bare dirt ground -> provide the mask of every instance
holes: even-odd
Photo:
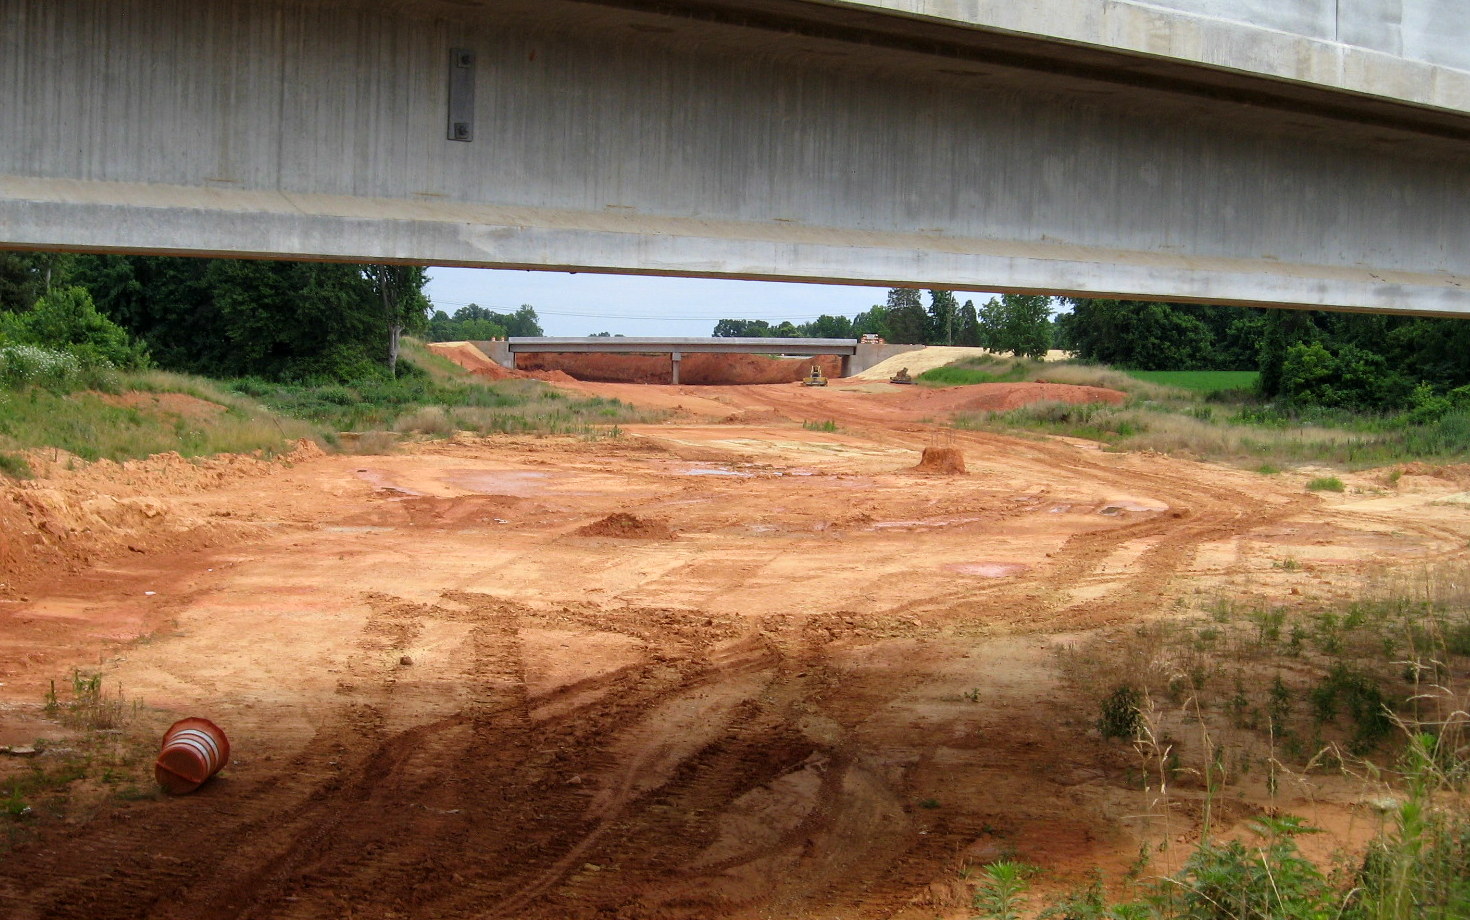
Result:
[[[305,449],[287,462],[147,463],[63,471],[0,495],[5,583],[0,593],[0,745],[66,735],[39,712],[46,683],[81,665],[145,703],[139,724],[154,731],[187,714],[210,717],[231,735],[234,762],[193,796],[101,801],[67,819],[33,823],[0,858],[0,915],[16,918],[921,918],[966,916],[961,868],[1014,852],[1063,885],[1097,864],[1116,874],[1159,832],[1186,839],[1199,823],[1187,800],[1155,822],[1129,774],[1130,751],[1100,738],[1058,685],[1054,649],[1097,628],[1175,615],[1220,594],[1298,603],[1350,595],[1369,566],[1462,556],[1470,526],[1457,473],[1416,467],[1389,488],[1378,474],[1348,475],[1345,495],[1304,492],[1305,475],[1272,476],[1152,456],[1108,453],[1089,443],[943,431],[929,423],[985,395],[983,390],[581,385],[577,389],[681,411],[674,421],[601,441],[522,437],[429,442],[386,457],[327,456]],[[1348,791],[1325,784],[1284,793],[1288,809],[1345,834],[1360,824]],[[923,447],[958,448],[967,475],[915,473]],[[1262,808],[1259,794],[1242,788],[1225,817],[1238,821]],[[837,430],[804,430],[805,420],[833,420]]]

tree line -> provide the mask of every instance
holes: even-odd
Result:
[[[1470,405],[1470,322],[1457,319],[1096,299],[1070,299],[1071,311],[1057,318],[1058,345],[1085,360],[1138,370],[1256,370],[1260,374],[1258,387],[1261,397],[1298,405],[1392,412],[1408,409],[1431,415],[1453,405]]]
[[[406,369],[398,363],[400,337],[408,332],[442,340],[542,334],[534,309],[527,305],[507,315],[470,305],[450,315],[431,309],[423,290],[427,280],[424,268],[398,265],[163,257],[0,252],[0,341],[65,347],[80,355],[127,367],[150,365],[214,377],[254,376],[283,381],[342,381],[395,376]]]
[[[927,308],[919,289],[897,288],[890,290],[885,304],[874,306],[852,318],[824,315],[809,323],[795,324],[788,321],[773,325],[763,320],[721,319],[712,331],[715,337],[778,337],[859,338],[872,333],[891,343],[982,347],[1019,356],[1042,357],[1053,346],[1052,299],[1044,296],[1008,295],[992,299],[978,309],[972,300],[960,305],[952,291],[930,289]]]
[[[406,332],[436,340],[472,340],[544,334],[532,306],[504,314],[471,304],[453,313],[430,312],[423,269],[409,266],[135,256],[0,252],[0,346],[7,342],[65,347],[84,358],[122,366],[149,365],[219,377],[253,376],[295,381],[360,379],[398,374],[397,343]],[[713,330],[716,336],[853,338],[872,333],[894,343],[972,346],[1038,358],[1054,346],[1087,361],[1140,370],[1258,370],[1260,396],[1290,404],[1395,412],[1407,409],[1429,415],[1470,401],[1470,321],[1449,319],[1070,297],[1056,318],[1053,298],[1007,294],[977,306],[943,290],[900,289],[889,290],[886,302],[850,318],[824,315],[806,324],[723,318]]]
[[[1389,412],[1409,410],[1429,415],[1470,401],[1470,321],[1453,319],[1092,298],[1065,298],[1056,316],[1052,297],[1005,294],[978,307],[944,290],[928,290],[927,306],[919,289],[892,289],[886,302],[852,318],[825,316],[806,324],[724,319],[715,326],[715,336],[827,337],[854,338],[872,332],[893,343],[981,347],[1018,356],[1042,357],[1050,347],[1067,351],[1079,359],[1131,370],[1258,370],[1260,397],[1288,404]]]

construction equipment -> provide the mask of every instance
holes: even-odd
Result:
[[[828,386],[828,379],[823,375],[819,365],[813,364],[809,375],[803,378],[802,383],[805,386]]]
[[[889,382],[893,384],[910,385],[914,382],[909,374],[907,367],[903,367],[895,375],[889,378]]]

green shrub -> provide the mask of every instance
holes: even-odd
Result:
[[[1126,685],[1117,687],[1101,704],[1101,714],[1096,726],[1104,738],[1117,738],[1131,741],[1140,736],[1143,726],[1141,707],[1142,695],[1136,687]]]
[[[1312,491],[1322,491],[1343,492],[1345,489],[1343,482],[1337,477],[1318,477],[1309,481],[1306,488]]]
[[[132,341],[125,330],[97,311],[89,293],[81,287],[69,287],[55,290],[41,297],[30,311],[13,315],[7,322],[9,334],[17,341],[70,351],[86,365],[103,365],[124,368],[139,368],[148,365],[147,352],[140,346]]]

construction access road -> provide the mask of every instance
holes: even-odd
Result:
[[[1274,476],[1160,456],[1107,452],[1088,442],[952,431],[937,424],[986,390],[802,388],[794,385],[686,388],[575,384],[580,389],[680,410],[674,421],[599,440],[523,436],[426,441],[383,456],[324,455],[307,447],[286,461],[163,459],[62,469],[7,493],[6,593],[0,607],[0,744],[69,738],[40,708],[48,683],[81,666],[141,704],[132,729],[150,735],[185,714],[210,717],[230,734],[234,761],[193,796],[119,795],[103,781],[64,816],[25,823],[0,856],[0,912],[10,918],[920,918],[968,916],[964,868],[1016,853],[1063,886],[1096,865],[1120,874],[1147,838],[1127,746],[1101,739],[1058,684],[1054,650],[1095,630],[1189,613],[1219,595],[1297,604],[1348,596],[1378,561],[1451,559],[1466,547],[1465,469],[1409,470],[1388,486],[1380,472],[1349,475],[1341,496],[1305,492],[1306,470]],[[1324,787],[1285,806],[1323,827],[1343,827],[1352,803]],[[926,445],[961,450],[969,474],[937,477],[912,471]],[[1185,840],[1193,825],[1183,811],[1170,832]],[[9,776],[37,762],[0,758]]]

